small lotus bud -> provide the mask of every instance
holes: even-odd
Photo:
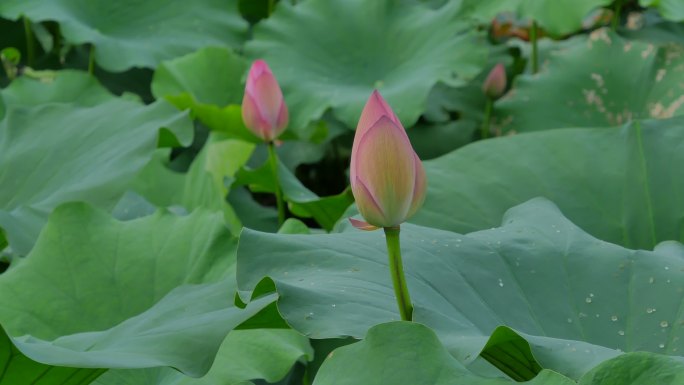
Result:
[[[491,70],[483,84],[482,90],[487,97],[494,99],[501,97],[504,93],[506,88],[506,83],[507,83],[505,67],[500,62]]]
[[[288,110],[283,98],[283,95],[279,85],[272,72],[264,60],[256,60],[252,65],[249,72],[242,104],[242,115],[245,126],[251,130],[255,135],[268,142],[272,141],[278,137],[285,129],[288,123]]]

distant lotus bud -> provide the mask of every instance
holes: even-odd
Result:
[[[506,87],[506,83],[507,83],[505,67],[500,62],[491,70],[483,84],[482,89],[485,95],[491,98],[496,99],[500,97],[504,94]]]
[[[393,227],[399,225],[410,217],[422,206],[426,191],[426,176],[421,162],[414,150],[402,125],[387,103],[378,92],[374,91],[365,106],[360,118],[356,131],[351,155],[350,176],[351,187],[358,209],[367,222],[350,220],[355,227],[366,230],[370,230],[380,227]]]
[[[252,65],[249,72],[242,104],[242,115],[244,123],[255,135],[268,142],[277,138],[285,129],[288,123],[288,110],[283,98],[282,92],[278,83],[266,62],[262,60],[256,60]]]

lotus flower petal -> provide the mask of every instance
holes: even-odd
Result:
[[[263,118],[259,111],[259,108],[251,95],[245,92],[242,105],[242,116],[244,124],[257,136],[262,139],[267,141],[269,140],[271,124]]]
[[[364,218],[371,224],[375,226],[379,226],[386,221],[383,210],[376,198],[363,182],[357,179],[352,185],[352,190],[359,210]]]
[[[367,231],[371,231],[379,229],[379,227],[375,226],[372,225],[366,222],[358,220],[353,218],[349,218],[350,223],[356,228],[362,230]]]
[[[415,181],[413,195],[410,207],[406,217],[408,218],[414,215],[423,204],[424,202],[427,190],[427,180],[424,168],[421,161],[415,153]]]

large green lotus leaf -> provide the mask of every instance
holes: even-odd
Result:
[[[233,385],[246,381],[256,379],[263,379],[271,383],[275,382],[285,377],[295,363],[301,360],[310,361],[313,356],[313,351],[307,338],[290,329],[255,329],[251,330],[235,330],[229,333],[220,348],[212,367],[204,377],[198,379],[190,378],[175,370],[167,368],[136,370],[111,370],[97,380],[94,385]]]
[[[684,113],[684,98],[680,84],[684,81],[684,47],[675,44],[657,46],[646,42],[625,40],[605,28],[593,32],[566,49],[554,52],[542,71],[534,75],[521,75],[515,80],[514,89],[494,105],[494,109],[497,116],[497,126],[504,131],[523,132],[570,127],[590,127],[620,125],[630,120],[640,118],[667,118]]]
[[[336,116],[349,127],[355,127],[362,109],[373,89],[380,91],[406,126],[412,126],[424,110],[427,96],[433,85],[439,81],[456,84],[480,71],[486,57],[486,46],[482,41],[477,45],[468,23],[459,20],[457,16],[459,4],[455,2],[433,11],[426,6],[388,0],[369,1],[359,0],[313,0],[300,3],[294,6],[281,2],[272,16],[255,27],[254,38],[244,46],[247,57],[266,59],[280,84],[291,113],[291,126],[295,131],[321,116],[330,107]]]
[[[551,202],[538,198],[510,210],[505,216],[502,227],[464,235],[405,224],[402,234],[405,269],[415,309],[414,320],[433,328],[454,355],[463,362],[475,359],[496,327],[505,325],[523,334],[540,366],[577,377],[603,360],[624,351],[643,350],[678,355],[684,348],[680,307],[684,290],[684,248],[680,243],[663,244],[654,251],[632,250],[598,240],[568,221]],[[314,338],[346,336],[363,337],[372,325],[398,319],[387,263],[385,243],[381,233],[357,231],[325,235],[278,235],[243,230],[238,249],[238,285],[245,300],[265,276],[273,280],[280,296],[278,307],[284,319],[296,329]],[[520,360],[503,354],[496,359],[505,363]]]
[[[222,341],[230,330],[255,314],[273,300],[273,296],[263,297],[245,310],[235,307],[233,295],[235,289],[234,268],[236,239],[227,231],[221,214],[197,211],[183,218],[161,212],[149,217],[123,222],[111,219],[109,215],[82,203],[73,203],[60,206],[54,211],[33,250],[25,259],[0,276],[0,322],[19,349],[30,358],[40,362],[55,365],[94,368],[138,368],[171,366],[193,376],[203,375],[209,369]]]
[[[29,251],[50,211],[61,203],[69,201],[86,201],[105,208],[113,206],[135,175],[149,162],[160,138],[160,127],[169,137],[172,131],[181,143],[189,144],[192,134],[192,127],[186,113],[180,112],[162,101],[148,106],[119,99],[101,100],[94,105],[84,101],[72,103],[50,103],[29,107],[9,105],[5,118],[0,123],[0,184],[4,187],[0,191],[0,222],[14,251],[24,255]],[[35,91],[52,89],[50,84],[32,87]],[[67,87],[67,82],[55,84],[60,89]],[[24,98],[16,98],[22,102],[29,102]]]
[[[490,140],[471,145],[436,160],[425,162],[429,187],[425,205],[411,221],[417,223],[459,232],[468,232],[496,226],[507,208],[537,196],[543,196],[555,202],[572,221],[591,234],[603,240],[632,248],[651,248],[661,241],[670,240],[684,241],[684,204],[679,198],[678,191],[684,191],[684,180],[673,165],[684,162],[684,117],[665,120],[636,121],[621,128],[570,129],[554,130]]]
[[[511,12],[522,18],[534,20],[548,33],[555,35],[566,35],[579,31],[583,26],[583,21],[594,9],[611,4],[612,0],[508,0],[504,1],[496,0],[465,0],[461,11],[462,16],[473,18],[482,22],[489,23],[498,14],[504,12]]]
[[[41,81],[24,76],[18,78],[0,93],[0,119],[4,117],[5,105],[28,107],[49,103],[67,103],[90,107],[114,99],[114,95],[110,94],[104,87],[100,85],[94,77],[82,72],[70,70],[52,72],[50,78],[46,78]]]
[[[668,20],[679,22],[684,20],[684,3],[679,0],[639,0],[639,4],[644,7],[655,7],[663,17]]]
[[[500,385],[517,383],[508,379],[482,377],[473,373],[452,357],[442,345],[432,330],[418,323],[394,322],[376,326],[370,329],[363,341],[340,348],[331,353],[323,364],[316,377],[313,385],[350,385],[354,384],[377,385],[428,384],[433,385]],[[531,385],[573,385],[575,382],[560,374],[550,371],[543,371],[534,380],[523,383]]]
[[[92,43],[95,47],[95,59],[99,66],[112,72],[120,72],[133,67],[143,67],[154,68],[162,61],[186,54],[206,46],[240,46],[246,34],[247,24],[241,17],[237,8],[238,0],[198,0],[194,1],[176,0],[157,0],[141,2],[134,0],[115,1],[99,0],[84,2],[80,0],[60,0],[47,2],[39,0],[5,0],[0,6],[0,15],[14,20],[24,15],[34,21],[55,21],[59,23],[61,33],[68,42],[75,44]]]
[[[77,385],[88,384],[102,374],[103,370],[97,369],[91,369],[60,367],[46,365],[33,361],[24,355],[12,344],[10,340],[0,327],[0,369],[0,385],[13,385],[22,384],[45,385]]]
[[[579,385],[641,385],[645,383],[649,383],[663,385],[676,385],[684,383],[684,363],[681,359],[645,352],[636,352],[622,355],[599,365],[588,373],[579,381]]]
[[[240,221],[230,205],[225,202],[228,192],[223,179],[233,178],[238,169],[246,163],[254,149],[254,145],[240,140],[226,139],[216,134],[211,134],[204,146],[191,165],[187,173],[178,173],[167,167],[168,159],[168,152],[160,150],[155,157],[140,173],[132,183],[133,189],[152,203],[160,207],[167,207],[181,206],[188,212],[198,208],[223,212],[225,220],[233,232],[238,233],[242,226]]]

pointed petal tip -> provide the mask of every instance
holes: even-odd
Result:
[[[372,225],[366,222],[362,221],[352,218],[348,218],[350,222],[355,228],[366,231],[371,231],[379,229],[379,227],[375,226]]]
[[[249,71],[248,76],[248,85],[255,80],[264,74],[272,75],[272,71],[268,65],[265,61],[261,59],[256,59],[252,64]]]
[[[382,117],[387,117],[396,124],[402,127],[401,123],[389,105],[382,96],[378,90],[373,90],[366,103],[362,111],[356,130],[358,134],[362,134],[372,126]]]

